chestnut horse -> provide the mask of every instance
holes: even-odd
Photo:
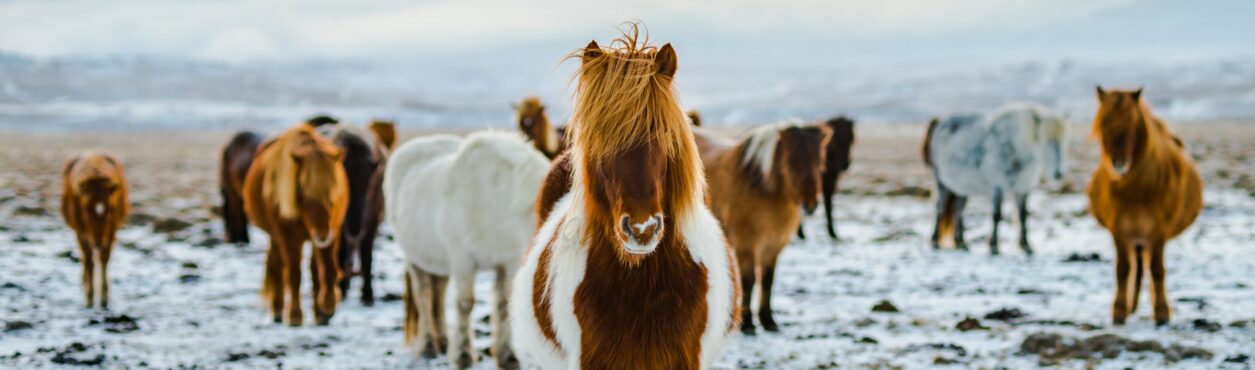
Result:
[[[854,131],[854,121],[844,115],[827,120],[826,124],[832,132],[832,136],[826,147],[826,160],[821,180],[822,188],[822,197],[826,219],[827,231],[832,240],[839,240],[835,227],[832,199],[837,190],[837,182],[843,172],[847,171],[851,163],[850,153],[855,140]],[[798,228],[798,239],[805,239],[804,224]]]
[[[1141,96],[1142,90],[1128,91],[1106,91],[1097,87],[1099,106],[1093,125],[1093,135],[1101,144],[1101,158],[1088,187],[1089,209],[1099,223],[1112,234],[1116,251],[1116,287],[1112,312],[1113,322],[1120,326],[1137,307],[1143,271],[1148,269],[1151,276],[1150,291],[1156,325],[1165,325],[1170,319],[1170,309],[1166,294],[1164,258],[1165,243],[1183,232],[1198,216],[1202,207],[1202,179],[1180,140],[1172,134],[1165,122],[1155,116]]]
[[[220,164],[219,185],[223,203],[222,212],[227,243],[248,244],[249,240],[248,229],[248,217],[245,213],[243,203],[243,183],[253,161],[258,147],[263,142],[263,137],[256,133],[248,131],[241,131],[234,135],[230,142],[223,148]]]
[[[752,335],[755,329],[752,319],[751,300],[757,274],[760,286],[759,320],[765,330],[772,332],[779,331],[771,309],[771,296],[777,257],[789,242],[800,224],[799,204],[808,215],[817,208],[821,176],[824,166],[826,145],[832,133],[826,126],[802,125],[798,121],[757,127],[739,141],[733,142],[706,132],[698,131],[697,139],[710,187],[709,203],[716,217],[721,223],[735,252],[740,272],[742,295],[741,331]]]
[[[737,323],[735,271],[726,242],[714,217],[703,204],[704,180],[697,148],[671,86],[677,65],[675,52],[670,44],[658,47],[639,44],[636,25],[609,49],[592,42],[582,51],[576,94],[573,147],[570,155],[571,183],[545,182],[541,198],[552,188],[573,188],[555,205],[534,240],[515,279],[510,304],[515,347],[522,359],[546,369],[697,369],[711,367]]]
[[[294,126],[260,147],[244,183],[244,203],[246,212],[254,224],[269,234],[270,244],[261,294],[268,301],[275,323],[285,319],[291,327],[304,324],[300,300],[301,264],[304,242],[309,241],[313,246],[310,268],[312,276],[315,319],[318,325],[328,324],[340,300],[339,280],[341,276],[337,256],[340,245],[339,233],[349,202],[348,181],[341,163],[344,152],[317,132],[313,126],[303,123]],[[286,317],[281,315],[286,306]]]
[[[540,152],[552,160],[566,149],[566,143],[563,139],[564,129],[561,133],[552,126],[545,112],[545,107],[537,96],[525,97],[520,103],[512,105],[516,112],[516,120],[520,129]]]
[[[349,201],[340,236],[339,260],[344,277],[339,283],[343,298],[347,298],[351,277],[360,275],[362,279],[361,303],[366,306],[372,306],[374,302],[372,274],[374,243],[382,217],[382,186],[381,175],[384,169],[390,143],[384,141],[388,132],[392,132],[390,123],[374,122],[370,131],[348,124],[323,125],[319,129],[320,134],[334,142],[344,153],[342,165],[348,179]]]
[[[67,161],[63,169],[62,213],[68,226],[74,230],[79,246],[82,269],[82,286],[87,307],[107,308],[109,293],[107,267],[117,231],[124,223],[129,213],[128,186],[123,167],[116,159],[108,155],[89,151],[81,154]]]

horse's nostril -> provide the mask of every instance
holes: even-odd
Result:
[[[621,216],[620,228],[629,238],[634,237],[633,231],[630,225],[630,218],[627,216]]]

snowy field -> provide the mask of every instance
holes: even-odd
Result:
[[[1255,199],[1247,190],[1218,186],[1207,189],[1205,209],[1195,225],[1167,247],[1167,278],[1174,314],[1170,326],[1156,329],[1150,317],[1149,293],[1125,327],[1112,327],[1109,312],[1113,291],[1113,251],[1109,237],[1085,212],[1086,200],[1078,192],[1044,193],[1032,197],[1031,238],[1038,254],[1027,258],[1014,247],[1014,222],[1003,223],[1003,256],[988,255],[988,201],[974,201],[968,212],[970,252],[928,249],[932,215],[929,199],[918,195],[893,196],[875,193],[877,159],[867,159],[852,168],[854,189],[837,196],[840,242],[823,236],[822,216],[807,219],[810,240],[797,242],[784,251],[776,279],[775,307],[782,332],[735,338],[716,367],[784,369],[841,368],[1023,368],[1055,365],[1065,368],[1249,368],[1255,336],[1255,259],[1250,258],[1255,234]],[[38,368],[93,364],[114,368],[443,368],[445,359],[424,360],[402,345],[401,252],[386,238],[376,252],[378,303],[373,308],[359,305],[355,289],[328,327],[290,328],[272,323],[258,295],[264,256],[264,234],[255,230],[253,244],[241,247],[219,243],[220,223],[210,208],[217,202],[212,180],[212,146],[174,145],[162,150],[121,150],[134,180],[137,217],[121,232],[111,265],[111,308],[105,311],[83,309],[77,249],[55,210],[55,150],[22,156],[16,143],[6,142],[0,204],[0,368]],[[483,350],[479,366],[487,369],[489,277],[486,273],[477,281],[476,348]],[[856,152],[856,161],[879,151],[903,151],[868,134]],[[75,139],[110,142],[119,147],[134,139],[108,136]],[[1072,340],[1085,340],[1098,354],[1071,350]],[[23,138],[25,147],[37,147],[56,136]],[[900,312],[872,312],[881,301],[889,301]],[[1088,162],[1071,172],[1083,180]],[[182,175],[154,179],[157,172]],[[82,146],[72,142],[63,152]]]

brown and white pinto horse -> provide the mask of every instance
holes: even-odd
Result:
[[[1175,137],[1163,121],[1155,117],[1141,96],[1142,91],[1105,91],[1099,86],[1097,90],[1099,106],[1093,125],[1093,135],[1101,143],[1101,159],[1088,187],[1089,209],[1100,224],[1111,232],[1116,250],[1116,288],[1112,312],[1113,322],[1119,326],[1137,307],[1143,271],[1148,269],[1151,276],[1150,288],[1155,323],[1162,326],[1169,321],[1170,313],[1165,284],[1164,249],[1166,242],[1183,232],[1199,215],[1202,205],[1202,179],[1179,138]]]
[[[670,44],[659,47],[640,45],[636,26],[611,48],[603,48],[592,42],[582,52],[578,79],[571,161],[573,188],[553,208],[530,248],[514,284],[510,305],[515,348],[525,362],[544,368],[625,369],[697,369],[709,367],[720,355],[724,343],[737,324],[735,275],[730,253],[716,220],[702,203],[704,182],[699,156],[688,125],[676,100],[672,85],[677,56]],[[569,183],[545,183],[544,188],[572,186]]]
[[[290,128],[272,140],[262,144],[244,183],[244,200],[245,210],[254,224],[269,234],[270,244],[266,260],[266,271],[261,292],[269,304],[275,323],[285,319],[290,326],[303,325],[303,316],[300,302],[301,262],[305,241],[313,243],[311,270],[316,324],[326,325],[334,313],[340,300],[338,254],[340,229],[348,206],[348,182],[341,164],[343,153],[336,145],[321,136],[312,125],[301,123]],[[286,309],[286,317],[280,315]]]
[[[566,149],[566,143],[551,124],[545,111],[545,107],[538,97],[530,96],[525,98],[519,103],[512,105],[516,112],[516,120],[520,129],[539,151],[551,160],[555,158]]]
[[[253,161],[258,147],[263,141],[263,137],[256,133],[248,131],[242,131],[235,134],[223,150],[220,162],[220,170],[219,185],[222,198],[222,213],[227,243],[248,244],[249,240],[248,229],[249,222],[243,206],[243,183]]]
[[[772,287],[777,257],[791,240],[801,221],[798,205],[809,215],[818,207],[821,173],[824,169],[825,147],[831,135],[827,126],[802,125],[798,121],[755,128],[738,142],[730,142],[699,131],[697,137],[710,187],[709,203],[716,217],[721,223],[735,252],[740,272],[742,295],[741,329],[743,333],[753,334],[755,330],[752,319],[751,298],[757,275],[760,282],[759,320],[765,331],[779,331],[771,310]]]
[[[75,232],[79,247],[82,270],[82,286],[87,307],[107,308],[109,293],[107,267],[117,231],[124,223],[129,213],[128,186],[123,167],[116,159],[108,155],[94,152],[85,152],[67,161],[63,169],[62,213],[68,225]]]

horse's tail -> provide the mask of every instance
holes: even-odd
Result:
[[[412,269],[407,267],[405,274],[405,286],[403,296],[405,314],[403,324],[403,329],[404,343],[409,344],[413,342],[419,335],[419,319],[418,310],[416,302],[417,297],[414,290],[418,288],[414,286],[417,279]]]
[[[925,163],[930,166],[932,165],[931,156],[931,142],[936,126],[940,123],[939,119],[934,117],[929,123],[927,128],[926,135],[923,142],[922,149],[922,156]]]

